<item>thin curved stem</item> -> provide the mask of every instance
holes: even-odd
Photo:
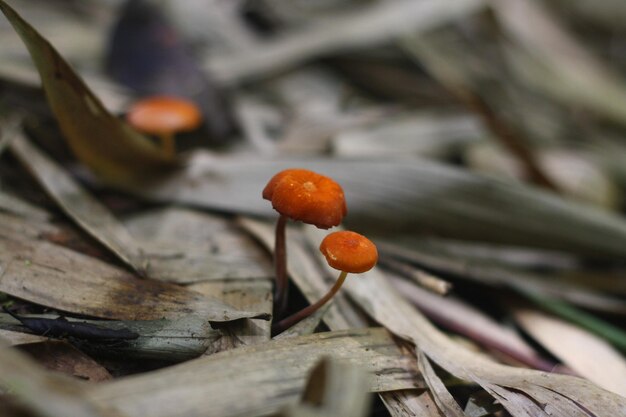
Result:
[[[158,135],[161,142],[163,152],[168,156],[174,158],[176,153],[174,135],[170,132],[168,133],[162,133]]]
[[[275,236],[274,261],[276,278],[276,284],[274,298],[275,309],[278,316],[286,310],[288,295],[288,289],[286,241],[286,228],[287,216],[280,215],[276,225]]]
[[[316,311],[327,302],[336,294],[343,284],[346,278],[348,273],[342,270],[337,280],[328,292],[320,299],[315,303],[299,311],[275,324],[274,323],[273,329],[275,333],[279,333],[296,324],[303,319],[309,316]]]

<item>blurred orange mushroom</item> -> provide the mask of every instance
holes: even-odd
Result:
[[[284,319],[274,325],[273,329],[276,333],[280,333],[315,312],[335,295],[344,283],[348,273],[362,273],[368,271],[374,267],[378,260],[378,254],[377,249],[374,243],[364,236],[351,231],[340,231],[331,233],[325,237],[320,246],[320,250],[325,257],[329,265],[333,268],[341,271],[337,280],[328,292],[319,300],[315,303]]]
[[[319,228],[326,229],[340,224],[347,211],[344,194],[341,186],[330,178],[305,169],[288,169],[280,172],[270,179],[262,193],[264,199],[271,201],[273,207],[280,215],[276,226],[275,243],[275,257],[276,281],[275,304],[279,307],[279,311],[284,311],[287,303],[287,292],[288,284],[286,268],[285,227],[288,218],[314,225]]]
[[[179,132],[190,131],[195,129],[201,125],[202,121],[202,115],[198,107],[192,102],[188,100],[180,98],[167,96],[153,96],[138,101],[133,104],[127,113],[126,118],[129,124],[136,129],[145,133],[155,135],[160,138],[163,150],[169,157],[174,157],[175,153],[175,148],[174,135]]]

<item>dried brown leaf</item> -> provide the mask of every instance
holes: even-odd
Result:
[[[9,389],[12,395],[18,397],[27,408],[35,411],[38,416],[55,417],[79,416],[84,417],[126,417],[122,414],[114,411],[103,405],[97,405],[87,399],[83,393],[84,385],[75,380],[60,374],[52,373],[43,369],[37,364],[25,355],[12,348],[2,348],[0,352],[0,386]]]
[[[9,232],[23,221],[0,214],[0,291],[36,303],[64,311],[96,317],[126,320],[148,320],[179,317],[183,315],[194,314],[211,321],[226,321],[250,317],[268,317],[264,313],[240,311],[218,300],[172,284],[139,279],[125,271],[98,260],[31,237],[17,236]]]
[[[22,133],[17,136],[10,146],[13,153],[33,175],[51,197],[65,213],[83,229],[107,247],[123,261],[141,274],[145,274],[146,262],[142,250],[127,230],[114,216],[109,210],[82,187],[60,166],[54,161],[30,143]]]
[[[185,208],[169,207],[141,213],[123,221],[126,226],[144,252],[144,256],[148,263],[147,275],[154,279],[180,283],[193,283],[212,280],[220,281],[238,279],[246,280],[272,277],[273,272],[270,260],[265,253],[257,244],[229,219]]]
[[[626,397],[626,361],[623,356],[612,347],[609,343],[597,336],[579,327],[536,310],[524,309],[516,309],[514,313],[516,319],[528,333],[552,353],[580,375],[606,389]]]
[[[445,370],[462,379],[514,389],[543,405],[545,410],[554,410],[555,415],[565,416],[584,415],[604,416],[608,417],[626,413],[626,398],[613,394],[587,381],[574,377],[524,369],[498,364],[486,356],[469,350],[448,337],[434,326],[395,291],[378,270],[376,268],[354,279],[348,280],[344,286],[357,303],[375,319],[397,335],[414,342],[422,352]],[[324,232],[307,228],[309,240],[315,246],[321,240]],[[524,414],[517,414],[509,408],[517,416]]]
[[[20,350],[25,353],[29,354],[33,359],[48,370],[60,372],[68,375],[73,376],[93,382],[99,382],[112,379],[111,374],[101,365],[96,362],[96,361],[65,341],[48,341],[43,343],[30,344],[21,346]]]
[[[0,0],[0,8],[25,43],[40,74],[49,103],[70,146],[79,159],[103,178],[115,183],[131,181],[150,172],[158,172],[171,165],[172,161],[145,138],[108,112],[101,102],[47,40],[43,38],[40,34],[5,2]]]
[[[210,415],[218,417],[266,415],[295,402],[304,388],[306,375],[322,357],[330,356],[362,367],[367,371],[366,384],[368,390],[376,392],[410,388],[420,385],[417,378],[415,359],[404,355],[387,332],[380,328],[321,333],[308,336],[288,339],[235,349],[194,360],[170,368],[91,387],[89,397],[100,403],[111,404],[131,417],[149,416],[154,417],[204,417],[210,409]]]

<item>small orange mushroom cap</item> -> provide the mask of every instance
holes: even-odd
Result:
[[[276,174],[268,183],[262,193],[263,198],[271,201],[273,208],[281,214],[290,218],[314,225],[323,230],[340,224],[343,218],[348,213],[342,187],[330,178],[305,169],[287,169]]]
[[[180,98],[165,96],[153,96],[138,101],[132,105],[126,117],[129,123],[138,130],[151,134],[169,134],[181,131],[188,131],[196,129],[202,122],[202,114],[196,105],[192,102],[188,100]]]
[[[362,273],[368,271],[376,265],[378,258],[378,253],[375,244],[364,236],[351,231],[340,231],[331,233],[324,238],[320,246],[320,250],[325,257],[329,265],[335,269],[351,273]]]

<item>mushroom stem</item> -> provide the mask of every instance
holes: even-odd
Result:
[[[174,157],[176,153],[175,146],[174,136],[172,132],[168,132],[166,133],[160,133],[158,136],[161,142],[163,152],[170,157]]]
[[[275,306],[278,314],[280,314],[285,311],[287,305],[288,291],[287,292],[288,286],[286,251],[286,227],[287,217],[283,215],[280,215],[276,225],[275,236],[274,260],[276,277],[276,283],[274,299]]]
[[[316,303],[312,304],[275,324],[273,326],[274,333],[278,334],[301,321],[312,314],[327,302],[336,294],[343,284],[348,274],[349,273],[342,270],[337,280],[329,291],[320,299]]]

